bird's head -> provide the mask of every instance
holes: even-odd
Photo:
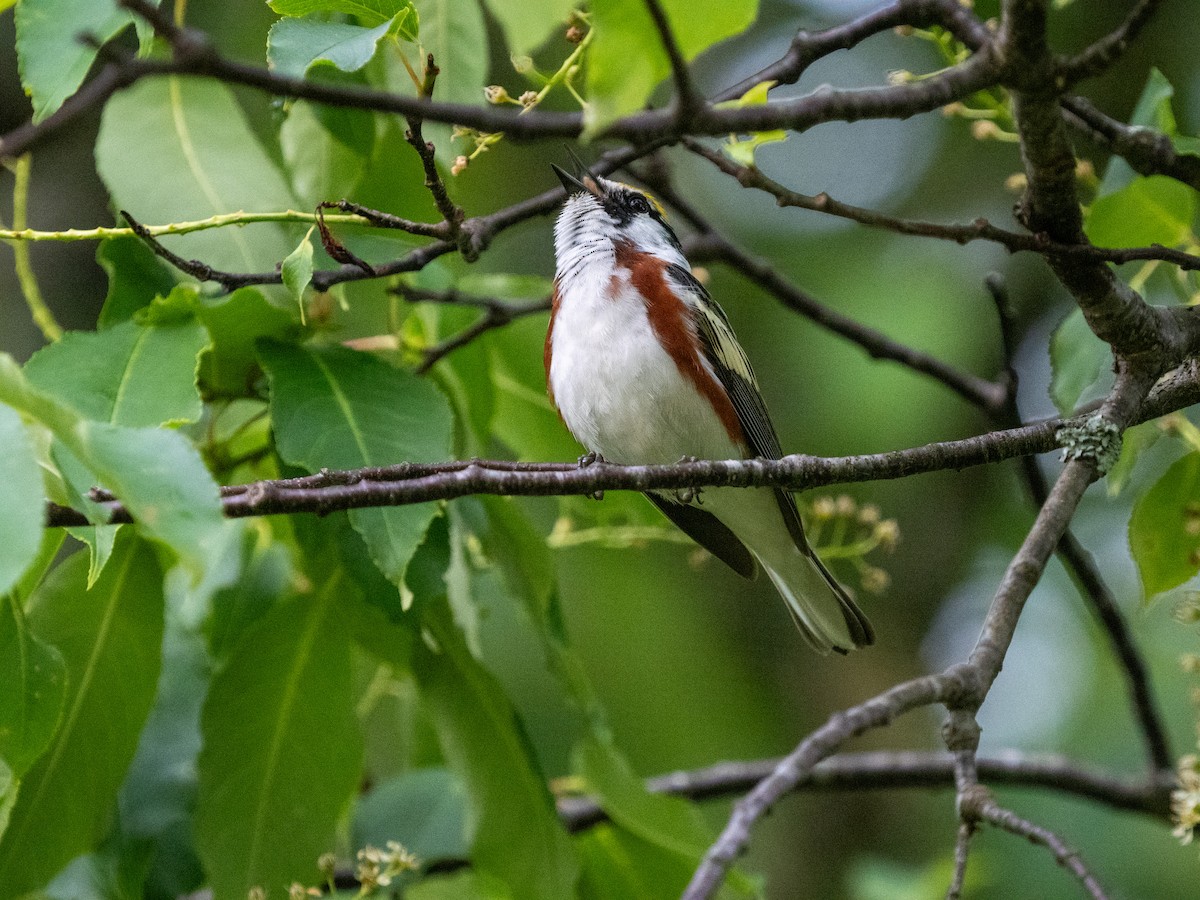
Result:
[[[638,250],[675,262],[681,257],[680,243],[665,217],[662,205],[649,194],[625,184],[595,176],[576,160],[576,173],[571,173],[556,165],[551,166],[569,194],[555,228],[556,248],[560,256],[571,249],[607,242],[611,244],[628,243]]]

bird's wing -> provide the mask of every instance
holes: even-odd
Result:
[[[782,455],[782,449],[746,354],[738,342],[724,312],[686,267],[671,265],[667,271],[668,276],[689,298],[695,327],[706,357],[729,396],[752,452],[763,459],[779,459]],[[793,494],[787,490],[776,489],[774,493],[783,519],[797,548],[813,561],[819,573],[836,597],[855,646],[871,645],[875,637],[869,622],[808,544]],[[694,539],[695,534],[681,526]]]
[[[736,338],[726,315],[690,271],[680,265],[668,266],[667,275],[693,301],[688,304],[694,315],[694,323],[706,357],[731,400],[752,453],[764,459],[778,459],[783,455],[780,441],[775,431],[748,358]],[[797,547],[806,554],[811,554],[792,493],[784,490],[775,491],[783,518]]]
[[[714,515],[697,506],[683,504],[653,493],[645,494],[678,528],[740,575],[749,579],[755,578],[758,572],[758,566],[754,557],[738,537]]]

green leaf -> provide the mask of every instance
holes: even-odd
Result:
[[[163,668],[155,700],[144,726],[137,749],[118,797],[120,835],[128,842],[153,852],[154,868],[138,882],[150,879],[160,896],[177,897],[195,890],[203,880],[200,862],[192,845],[192,822],[196,790],[196,760],[201,748],[200,717],[202,704],[209,685],[211,666],[202,635],[180,621],[179,615],[168,615],[163,643]],[[147,883],[145,894],[151,895],[153,888]]]
[[[516,896],[502,883],[483,873],[467,871],[445,876],[427,878],[405,890],[404,894],[405,900],[512,900]]]
[[[97,262],[108,276],[108,291],[98,319],[98,328],[104,329],[129,319],[139,310],[148,305],[158,296],[166,296],[173,290],[177,282],[171,270],[137,237],[119,237],[100,242],[96,255]]]
[[[745,139],[731,138],[724,148],[725,152],[736,162],[747,167],[755,167],[755,153],[758,148],[766,144],[785,141],[787,137],[787,132],[782,130],[770,130],[772,131],[755,132]]]
[[[344,72],[355,72],[367,65],[377,52],[380,44],[392,31],[393,23],[388,21],[371,28],[337,22],[303,19],[282,19],[272,26],[268,36],[267,55],[269,67],[281,74],[301,78],[317,63],[327,63]]]
[[[575,757],[576,767],[613,822],[632,833],[689,862],[688,873],[701,858],[712,840],[699,809],[683,799],[648,792],[644,785],[614,748],[594,738],[587,738],[577,747]]]
[[[357,803],[352,830],[352,847],[385,847],[389,841],[397,841],[417,856],[423,866],[440,860],[461,859],[467,855],[467,796],[462,782],[446,769],[423,769],[408,772],[377,785]]]
[[[512,705],[492,675],[471,655],[443,597],[428,599],[422,605],[424,622],[436,649],[423,642],[415,643],[414,668],[418,683],[436,726],[446,759],[467,785],[475,818],[471,859],[476,871],[498,878],[523,899],[572,897],[578,869],[571,843],[557,816],[554,804]]]
[[[16,42],[21,80],[33,103],[35,123],[41,121],[58,109],[66,98],[72,95],[83,81],[97,55],[96,46],[79,40],[81,35],[91,36],[100,44],[104,44],[132,22],[129,13],[119,8],[113,0],[23,0],[15,9]]]
[[[571,0],[489,0],[485,0],[488,10],[501,26],[508,49],[512,55],[527,55],[540,46],[554,33],[565,34],[567,16],[580,4]]]
[[[283,893],[292,881],[314,882],[318,855],[333,849],[337,820],[357,785],[362,755],[350,669],[350,641],[340,606],[346,575],[338,569],[311,595],[280,606],[265,615],[237,646],[225,668],[214,679],[202,713],[204,744],[199,760],[199,789],[195,826],[196,842],[217,900],[243,900],[251,887],[262,886],[272,895]]]
[[[203,326],[194,319],[177,324],[144,326],[128,320],[101,332],[69,332],[59,341],[37,351],[24,368],[30,383],[66,402],[88,420],[137,427],[198,421],[203,408],[196,386],[197,359],[210,340]]]
[[[67,668],[67,698],[59,729],[50,747],[26,775],[8,829],[0,843],[0,881],[5,896],[17,895],[44,882],[74,856],[95,846],[109,828],[117,792],[134,752],[155,692],[159,672],[163,614],[162,575],[153,549],[124,528],[109,564],[92,590],[86,592],[87,557],[76,553],[58,567],[32,599],[28,616],[30,632],[59,650]]]
[[[656,85],[670,74],[670,64],[659,35],[642,0],[597,0],[590,5],[595,36],[588,55],[587,80],[589,105],[585,111],[585,135],[595,136],[614,120],[642,108]],[[663,0],[663,7],[684,58],[689,61],[717,42],[740,33],[752,24],[757,14],[757,0],[735,0],[706,6],[702,15],[689,0]]]
[[[747,139],[739,139],[737,135],[731,135],[724,149],[731,159],[744,166],[755,167],[755,152],[759,146],[770,143],[781,142],[787,139],[787,132],[782,130],[771,130],[762,132],[751,133]],[[742,94],[740,98],[717,104],[717,108],[737,108],[751,106],[761,106],[767,103],[770,89],[778,82],[772,80],[767,80],[758,83]]]
[[[1054,331],[1050,344],[1052,372],[1050,395],[1061,414],[1070,416],[1077,407],[1086,390],[1097,383],[1106,365],[1111,366],[1112,350],[1092,332],[1080,310],[1075,307]]]
[[[313,208],[320,202],[349,196],[361,179],[375,143],[375,125],[373,115],[359,110],[318,108],[301,100],[290,105],[287,117],[280,129],[280,145],[294,191],[306,208]]]
[[[4,513],[0,518],[0,597],[9,592],[36,558],[42,541],[45,498],[42,475],[32,440],[18,413],[9,407],[0,405],[0,456],[5,462],[4,487]]]
[[[284,460],[314,473],[324,467],[338,469],[445,460],[450,454],[451,418],[447,400],[429,383],[365,353],[339,348],[313,349],[268,342],[261,350],[261,359],[271,381],[271,412],[278,450]],[[437,510],[434,503],[385,508],[352,510],[351,522],[366,542],[374,562],[393,583],[399,584],[409,560]]]
[[[1163,434],[1157,422],[1152,421],[1130,427],[1123,432],[1121,453],[1117,461],[1106,474],[1106,488],[1109,497],[1118,496],[1127,484],[1141,453],[1155,444]]]
[[[200,379],[206,390],[216,393],[254,396],[253,383],[261,374],[255,344],[262,338],[289,338],[299,331],[299,324],[294,310],[273,305],[257,288],[241,288],[226,296],[215,298],[203,298],[197,312],[211,339],[211,346],[201,354]]]
[[[167,77],[143,80],[112,97],[105,106],[95,150],[97,169],[115,204],[146,225],[194,220],[241,211],[281,211],[294,207],[295,201],[279,170],[259,144],[230,89],[207,79]],[[185,257],[200,259],[215,268],[236,271],[270,271],[296,244],[279,225],[268,223],[246,228],[217,228],[181,236],[164,236],[160,241]]]
[[[1193,452],[1176,461],[1152,487],[1135,503],[1129,525],[1129,540],[1131,552],[1139,570],[1146,600],[1178,586],[1200,572],[1200,453]]]
[[[268,4],[272,10],[281,15],[293,17],[305,16],[314,13],[342,13],[356,15],[362,23],[369,25],[376,25],[392,19],[398,14],[411,6],[411,0],[269,0]]]
[[[125,504],[145,532],[171,547],[195,576],[202,572],[209,557],[224,544],[227,523],[222,516],[218,489],[193,446],[178,432],[147,428],[129,428],[81,419],[71,408],[29,384],[12,358],[0,353],[0,402],[8,403],[47,426],[62,445],[95,476],[96,482],[111,489]]]
[[[142,896],[151,860],[151,849],[148,845],[119,840],[109,840],[98,851],[76,857],[37,895],[39,900],[130,900]]]
[[[110,558],[115,542],[116,534],[122,526],[118,525],[99,525],[95,526],[66,528],[66,532],[89,548],[89,571],[87,584],[88,590],[92,587]],[[83,486],[72,486],[82,491]]]
[[[313,246],[310,240],[311,228],[298,246],[283,261],[281,269],[282,281],[300,310],[302,319],[304,314],[303,299],[304,291],[312,280],[313,266]]]
[[[1085,232],[1092,243],[1098,246],[1116,248],[1144,246],[1155,243],[1170,247],[1181,244],[1190,238],[1195,210],[1195,191],[1171,177],[1155,175],[1134,180],[1125,188],[1097,199],[1089,209],[1085,222]]]
[[[212,596],[212,612],[207,622],[209,648],[213,658],[221,663],[230,654],[252,625],[260,619],[283,597],[289,586],[292,573],[290,555],[284,544],[277,542],[263,544],[258,535],[249,530],[242,536],[242,549],[241,577]]]
[[[0,693],[0,755],[7,764],[13,777],[20,779],[47,747],[57,728],[65,697],[65,662],[57,650],[30,633],[23,610],[15,597],[10,594],[0,599],[0,681],[5,687]]]
[[[434,100],[478,106],[487,78],[489,62],[487,30],[479,0],[414,0],[414,8],[419,12],[421,45],[424,51],[433,54],[440,71],[435,87]],[[426,139],[434,144],[438,160],[447,166],[462,150],[454,146],[451,126],[430,122],[425,124],[423,131]],[[393,85],[392,89],[411,91],[411,82],[404,72],[400,84]]]

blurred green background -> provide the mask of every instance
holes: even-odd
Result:
[[[900,522],[899,551],[882,561],[893,581],[885,594],[863,600],[879,634],[878,646],[843,659],[818,658],[805,647],[767,581],[747,584],[685,544],[664,541],[621,549],[591,543],[555,551],[568,630],[601,693],[617,738],[641,775],[782,754],[830,714],[907,678],[961,660],[971,647],[993,588],[1032,519],[1031,508],[1013,464],[859,486],[846,491]],[[821,301],[904,342],[990,379],[1002,363],[996,314],[982,281],[990,271],[1003,274],[1019,318],[1020,407],[1025,419],[1051,415],[1047,341],[1070,304],[1041,262],[980,243],[966,247],[881,233],[804,211],[782,210],[679,150],[665,153],[680,190],[738,245],[766,258]],[[864,352],[783,309],[734,273],[715,265],[711,285],[754,362],[786,450],[828,455],[869,453],[973,435],[992,427],[985,417],[938,384]],[[908,898],[940,896],[947,882],[956,824],[950,790],[803,794],[787,800],[757,829],[746,867],[766,873],[770,897]],[[939,222],[982,217],[1009,226],[1014,198],[1004,181],[1020,168],[1014,144],[973,140],[963,122],[932,114],[909,121],[825,125],[759,151],[759,166],[794,189]],[[1072,754],[1119,772],[1139,772],[1143,752],[1105,636],[1056,562],[1032,597],[1000,679],[981,714],[984,753],[1004,748]],[[1129,492],[1114,498],[1095,486],[1075,524],[1108,578],[1148,659],[1177,754],[1195,748],[1195,713],[1178,657],[1197,648],[1197,632],[1173,621],[1169,596],[1144,609],[1125,540],[1130,494],[1159,475],[1178,453],[1165,441],[1144,457]],[[1004,788],[1002,801],[1078,846],[1102,882],[1124,897],[1195,897],[1200,864],[1195,848],[1181,848],[1164,824],[1049,794]],[[1104,111],[1126,117],[1153,64],[1174,84],[1182,133],[1200,132],[1200,9],[1194,0],[1172,0],[1113,72],[1082,87]],[[571,735],[526,621],[497,591],[483,620],[485,653],[517,701],[548,771],[566,773]],[[113,221],[90,154],[99,119],[94,114],[36,149],[30,223],[40,229],[89,227]],[[796,29],[834,24],[879,4],[846,0],[799,3],[762,0],[759,20],[747,33],[700,58],[696,76],[706,90],[734,83],[780,55]],[[471,215],[499,208],[556,184],[548,164],[564,157],[561,145],[504,141],[450,183],[454,196]],[[986,830],[972,856],[970,897],[995,898],[1072,896],[1077,889],[1046,851]],[[34,266],[50,305],[65,327],[91,328],[107,288],[92,245],[34,245]],[[802,93],[824,82],[845,86],[879,84],[893,70],[928,71],[938,63],[930,47],[917,41],[885,35],[822,61],[781,96]],[[229,54],[258,63],[272,15],[265,4],[191,0],[188,17]],[[446,262],[449,276],[481,271],[552,274],[549,217],[505,232],[475,266]],[[1079,48],[1120,21],[1130,0],[1078,1],[1054,15],[1057,49]],[[23,360],[40,345],[6,260],[0,271],[0,348]],[[940,717],[915,713],[847,749],[937,748]],[[12,54],[12,12],[0,15],[0,133],[28,117]],[[482,339],[514,366],[538,368],[545,321],[541,316]],[[568,459],[579,452],[565,432],[523,447],[517,420],[490,452]],[[527,503],[546,534],[561,515],[602,516],[645,501],[609,496],[602,510],[550,500]],[[272,154],[277,121],[269,99],[244,91],[239,97]],[[364,300],[343,324],[348,337],[380,329],[386,311]],[[518,84],[492,22],[492,81]],[[413,159],[397,155],[395,182],[419,186]],[[369,201],[396,212],[418,200],[375,195]],[[727,802],[707,805],[714,825],[725,821]],[[0,195],[11,196],[12,176],[0,171]],[[1082,143],[1078,149],[1102,170],[1104,159]]]

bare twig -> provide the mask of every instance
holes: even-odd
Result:
[[[133,231],[147,246],[156,255],[183,273],[200,281],[216,281],[227,291],[250,285],[270,283],[281,280],[277,271],[274,275],[231,273],[216,269],[200,260],[184,258],[168,249],[143,225],[132,217],[128,211],[121,210],[119,215],[126,220]]]
[[[710,846],[683,895],[684,900],[703,900],[716,893],[728,869],[748,844],[752,827],[783,796],[810,775],[818,763],[829,756],[848,740],[868,730],[886,725],[902,714],[916,708],[942,702],[959,694],[965,687],[956,676],[938,675],[919,678],[904,682],[863,703],[835,715],[808,736],[736,805],[732,815],[716,841]]]
[[[445,224],[445,239],[456,240],[465,217],[464,211],[451,200],[444,182],[436,166],[434,145],[423,138],[422,121],[419,116],[408,116],[405,137],[417,152],[421,160],[425,178],[425,183]],[[420,87],[421,96],[427,100],[432,97],[437,77],[441,73],[432,54],[427,54],[424,79]]]
[[[1083,862],[1078,852],[1067,845],[1059,836],[1049,829],[1034,824],[997,804],[985,789],[975,793],[975,803],[964,813],[974,820],[986,822],[1018,836],[1023,837],[1050,850],[1058,864],[1071,872],[1094,900],[1105,900],[1107,894]]]
[[[963,889],[971,842],[976,830],[970,823],[961,822],[958,827],[954,852],[954,867],[952,879],[946,894],[946,900],[960,900]]]
[[[328,470],[298,479],[265,481],[223,489],[224,514],[237,517],[299,512],[326,513],[342,509],[398,505],[451,499],[472,494],[539,496],[594,495],[597,491],[667,489],[712,486],[777,486],[800,490],[833,484],[898,478],[935,471],[955,470],[1060,448],[1063,426],[1079,426],[1088,419],[1087,414],[1071,419],[1055,419],[969,438],[887,453],[831,458],[793,455],[777,460],[698,461],[656,466],[621,466],[598,462],[583,468],[573,463],[522,463],[479,459],[430,464],[404,464],[338,472]],[[1136,420],[1143,421],[1200,401],[1200,375],[1190,369],[1160,387],[1140,409]],[[86,525],[86,517],[73,510],[50,504],[46,523],[52,526]],[[112,521],[131,521],[126,510],[111,503]],[[109,504],[110,496],[98,492],[95,500]]]
[[[1085,600],[1095,612],[1106,632],[1125,674],[1134,712],[1147,745],[1150,764],[1153,771],[1169,771],[1172,764],[1165,728],[1151,690],[1148,670],[1116,601],[1091,557],[1068,527],[1057,548],[1058,555]],[[1000,428],[1012,427],[1022,422],[1016,401],[1017,376],[1013,367],[1016,339],[1007,296],[999,276],[993,274],[985,281],[996,305],[1010,388],[1008,402],[992,416]],[[1035,457],[1027,456],[1020,459],[1022,473],[1031,497],[1038,508],[1045,504],[1049,490],[1042,471]]]
[[[1158,245],[1136,248],[1098,248],[1081,238],[1070,242],[1055,241],[1040,233],[1028,234],[1000,228],[981,217],[968,224],[942,224],[905,219],[837,201],[827,194],[807,195],[790,190],[755,168],[744,166],[691,138],[685,138],[681,141],[692,152],[707,159],[722,171],[736,179],[742,186],[755,188],[771,194],[779,205],[816,211],[901,234],[947,240],[962,244],[984,240],[1002,245],[1011,252],[1025,251],[1095,262],[1123,263],[1139,260],[1164,260],[1187,270],[1200,270],[1200,256]]]
[[[1157,781],[1125,780],[1098,772],[1067,758],[1052,756],[1031,756],[1013,750],[976,760],[979,779],[988,784],[1037,787],[1085,798],[1119,810],[1136,812],[1166,821],[1169,816],[1170,793],[1176,782],[1169,772]],[[947,753],[915,751],[876,751],[833,755],[816,765],[807,777],[796,782],[795,791],[848,791],[943,787],[954,787],[954,759]],[[726,762],[696,770],[675,772],[646,780],[648,791],[702,800],[746,793],[780,766],[780,758],[741,762]],[[591,797],[565,796],[556,801],[560,818],[571,832],[581,831],[608,819],[600,803]]]
[[[734,99],[761,82],[773,81],[779,84],[794,84],[813,63],[839,50],[851,49],[867,38],[902,25],[921,27],[936,24],[941,25],[951,32],[971,50],[977,51],[989,43],[993,37],[976,15],[956,0],[899,0],[868,12],[849,22],[816,32],[801,30],[795,35],[785,56],[718,95],[717,100]]]
[[[1177,152],[1168,136],[1151,128],[1124,124],[1106,115],[1083,97],[1069,97],[1061,101],[1068,124],[1085,134],[1088,138],[1121,157],[1138,173],[1144,175],[1160,174],[1173,178],[1200,191],[1200,156]]]
[[[1161,0],[1140,0],[1119,27],[1085,49],[1062,65],[1060,74],[1066,86],[1099,74],[1112,67],[1141,32],[1161,4]]]
[[[677,41],[666,12],[659,0],[642,0],[658,33],[670,64],[675,87],[676,114],[682,127],[686,127],[687,123],[693,112],[703,104],[703,100],[693,84],[686,60]]]

